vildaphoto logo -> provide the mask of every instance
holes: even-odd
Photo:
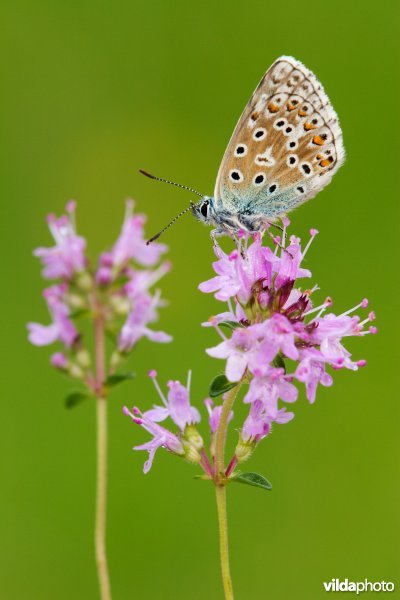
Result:
[[[367,580],[355,582],[348,579],[341,580],[337,578],[327,582],[323,582],[324,587],[326,592],[354,592],[357,594],[368,591],[379,592],[390,592],[394,591],[395,587],[394,583],[382,581],[378,582],[371,582]]]

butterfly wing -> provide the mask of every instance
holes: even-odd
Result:
[[[345,156],[341,131],[336,113],[317,78],[302,63],[291,57],[281,56],[267,71],[244,110],[234,131],[225,153],[218,173],[214,195],[217,209],[235,213],[241,213],[268,218],[278,217],[314,196],[327,184],[343,162]]]

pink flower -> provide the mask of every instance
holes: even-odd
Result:
[[[75,225],[75,203],[71,201],[67,204],[66,208],[67,214],[57,218],[53,215],[48,215],[48,224],[56,244],[55,246],[48,248],[42,247],[38,248],[34,251],[34,255],[40,258],[44,267],[43,272],[43,276],[48,279],[71,279],[73,275],[82,271],[86,268],[86,261],[85,254],[86,242],[84,238],[77,235]]]
[[[276,274],[275,286],[278,290],[283,285],[289,281],[295,281],[300,278],[311,276],[311,272],[305,269],[301,269],[300,265],[304,255],[301,250],[299,238],[292,236],[290,239],[290,243],[285,252],[281,252],[281,257],[279,263],[279,267]]]
[[[128,200],[126,204],[126,214],[121,233],[110,253],[114,267],[120,267],[125,265],[128,261],[133,259],[139,264],[145,266],[153,266],[159,261],[161,254],[165,253],[167,248],[164,244],[154,243],[147,245],[144,236],[144,231],[143,229],[146,219],[144,215],[133,215],[133,210],[134,204],[132,200]]]
[[[315,401],[316,391],[318,383],[320,383],[324,386],[327,387],[332,385],[333,381],[332,377],[325,370],[325,358],[321,352],[314,348],[306,348],[301,353],[301,359],[298,365],[295,373],[295,377],[306,385],[306,395],[311,404]]]
[[[206,350],[207,354],[216,358],[227,359],[225,374],[229,381],[239,381],[244,374],[247,368],[251,370],[261,362],[260,353],[260,349],[265,337],[265,333],[263,324],[257,324],[244,328],[238,328],[234,330],[230,339],[226,339],[214,348],[210,348]]]
[[[257,234],[253,236],[254,242],[248,247],[243,248],[241,240],[237,249],[227,255],[217,246],[215,250],[218,260],[212,264],[217,276],[199,285],[199,289],[206,293],[215,292],[216,299],[224,301],[236,296],[240,303],[245,304],[249,301],[256,283],[260,282],[264,290],[273,286],[278,289],[288,282],[299,278],[312,276],[310,271],[299,267],[307,249],[302,253],[298,238],[292,237],[289,245],[279,258],[269,247],[262,246],[262,237]]]
[[[144,444],[134,447],[134,450],[146,450],[149,454],[149,458],[144,464],[143,470],[146,475],[151,468],[155,454],[158,448],[162,447],[175,454],[180,455],[184,455],[184,448],[179,438],[160,425],[153,421],[145,414],[141,414],[138,408],[134,407],[132,413],[127,407],[123,407],[123,412],[132,419],[135,423],[140,425],[153,436],[152,440]]]
[[[283,355],[293,360],[297,360],[299,353],[295,344],[296,334],[296,328],[287,317],[279,313],[275,313],[263,323],[264,337],[260,350],[259,368],[262,369],[266,362],[270,362],[281,351]]]
[[[216,292],[215,297],[219,300],[225,301],[234,296],[240,289],[240,282],[237,276],[237,272],[235,262],[237,258],[238,254],[236,250],[229,255],[226,255],[219,247],[215,247],[215,252],[217,255],[218,259],[213,265],[214,270],[217,274],[217,276],[199,285],[199,289],[203,292],[207,293]]]
[[[171,342],[171,336],[161,331],[153,331],[147,325],[157,320],[157,308],[163,305],[158,294],[153,297],[146,293],[142,293],[136,297],[131,310],[125,323],[123,326],[118,338],[118,350],[125,353],[130,351],[137,342],[143,337],[147,337],[149,340],[161,343]]]
[[[50,359],[51,365],[61,370],[65,370],[68,366],[68,360],[64,354],[60,352],[57,352],[52,355]]]
[[[112,256],[110,252],[105,252],[100,255],[98,268],[96,274],[96,282],[100,285],[109,285],[113,280],[113,260]]]
[[[298,396],[298,391],[296,387],[288,381],[283,369],[270,367],[266,375],[254,377],[250,382],[249,389],[244,399],[244,403],[252,403],[261,401],[265,410],[270,418],[275,419],[278,413],[278,400],[281,399],[291,403],[296,401]]]
[[[213,263],[214,270],[217,274],[217,276],[199,285],[200,290],[207,293],[215,292],[216,299],[225,301],[232,297],[236,296],[240,302],[246,303],[251,294],[252,286],[260,279],[270,284],[273,271],[275,266],[279,261],[270,248],[261,246],[261,237],[257,235],[254,242],[247,251],[243,259],[241,247],[227,255],[217,246],[215,250],[218,260]]]
[[[230,381],[239,381],[248,368],[253,373],[257,372],[261,374],[269,368],[269,364],[281,350],[285,356],[294,360],[298,359],[298,350],[295,344],[296,330],[290,321],[283,315],[276,313],[269,320],[243,328],[238,328],[234,330],[230,339],[224,339],[217,347],[206,349],[209,355],[218,358],[227,359],[225,374]]]
[[[190,385],[190,372],[186,388],[178,381],[169,381],[168,384],[169,391],[166,399],[157,381],[155,372],[151,372],[151,377],[164,406],[155,406],[144,414],[148,418],[153,421],[158,422],[164,421],[169,416],[183,433],[187,426],[200,422],[200,414],[198,410],[190,405],[189,395]]]
[[[319,346],[322,357],[325,362],[337,367],[345,367],[354,370],[358,368],[357,364],[350,360],[350,353],[344,347],[341,342],[343,337],[358,335],[361,333],[360,319],[356,316],[350,317],[349,315],[337,316],[333,314],[328,314],[321,318],[315,319],[315,327],[310,337],[311,342]]]
[[[251,405],[249,414],[244,423],[241,431],[241,435],[244,442],[254,441],[257,442],[268,435],[271,429],[271,418],[267,413],[265,406],[261,400],[256,400]]]
[[[128,298],[133,302],[138,297],[149,291],[150,288],[161,279],[164,275],[170,271],[171,267],[171,263],[168,261],[164,261],[156,270],[139,270],[128,268],[126,274],[131,279],[124,285],[124,290]]]
[[[73,323],[69,317],[69,308],[65,302],[64,297],[67,288],[65,283],[51,287],[44,290],[43,294],[46,300],[52,319],[52,323],[46,326],[36,323],[28,323],[29,336],[29,341],[33,344],[39,346],[43,346],[51,344],[58,340],[69,348],[71,347],[78,337],[78,333]]]
[[[241,437],[245,443],[257,443],[269,434],[271,430],[272,423],[275,422],[279,424],[283,424],[288,422],[293,419],[295,413],[289,412],[284,408],[277,411],[274,418],[270,415],[264,403],[260,400],[255,400],[251,405],[249,414],[244,423],[241,432]]]
[[[205,405],[209,414],[209,422],[211,433],[215,433],[218,428],[222,409],[222,405],[213,406],[213,401],[210,397],[203,401]],[[234,415],[233,411],[230,412],[228,419],[228,423],[231,421]]]

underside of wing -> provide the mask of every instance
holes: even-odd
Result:
[[[279,216],[312,197],[327,184],[344,160],[345,155],[338,118],[327,96],[315,75],[295,58],[282,56],[272,65],[261,81],[241,116],[226,150],[218,175],[214,195],[217,204],[229,211],[246,210],[250,212],[260,211],[269,216]]]

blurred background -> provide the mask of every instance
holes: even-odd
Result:
[[[37,349],[27,344],[25,322],[47,322],[39,265],[31,250],[51,243],[44,216],[51,210],[60,214],[68,198],[78,200],[78,230],[88,238],[91,256],[111,245],[119,231],[126,197],[131,196],[149,217],[147,231],[151,235],[190,202],[190,194],[148,180],[138,174],[140,167],[212,194],[218,166],[237,119],[266,68],[281,54],[295,55],[319,76],[340,116],[348,159],[328,188],[292,215],[292,231],[305,237],[310,226],[321,231],[306,260],[323,297],[331,295],[339,313],[367,296],[378,317],[379,336],[350,340],[355,357],[368,359],[368,367],[358,372],[337,372],[333,388],[320,390],[313,407],[301,395],[293,422],[275,429],[246,466],[267,476],[275,486],[271,493],[240,485],[228,488],[232,569],[237,600],[269,598],[276,600],[325,598],[323,582],[335,578],[395,582],[398,588],[391,597],[400,597],[399,564],[399,423],[397,363],[398,253],[398,100],[399,2],[347,2],[313,4],[222,1],[182,2],[6,1],[2,3],[2,178],[2,365],[0,537],[0,595],[3,600],[96,600],[98,595],[93,546],[95,467],[95,405],[90,401],[68,412],[62,402],[71,384],[47,365],[52,348]],[[199,325],[222,306],[197,290],[198,283],[210,277],[213,256],[208,231],[188,215],[165,235],[174,269],[160,284],[171,305],[162,311],[158,327],[174,335],[172,346],[141,343],[128,365],[138,376],[115,391],[110,401],[108,551],[114,599],[221,600],[215,505],[212,486],[194,479],[196,469],[160,450],[149,475],[141,474],[145,455],[130,449],[147,436],[121,414],[123,404],[148,406],[157,399],[146,375],[149,368],[158,369],[161,383],[170,378],[185,379],[188,368],[193,368],[193,400],[200,408],[210,381],[222,365],[203,351],[217,342],[215,334]],[[239,407],[229,440],[234,444],[243,413]]]

